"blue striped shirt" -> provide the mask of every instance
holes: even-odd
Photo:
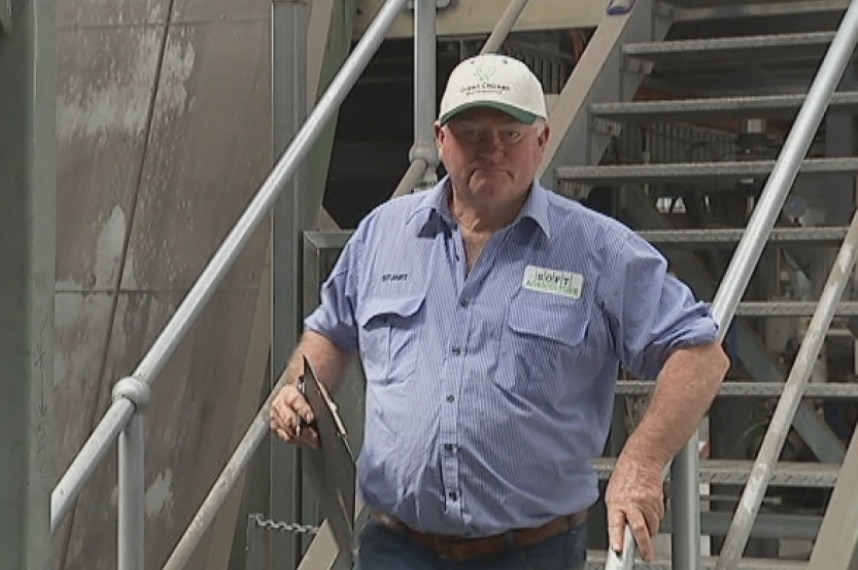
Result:
[[[460,229],[448,210],[449,185],[446,178],[433,190],[384,203],[361,222],[321,290],[322,305],[305,320],[306,329],[321,333],[344,350],[359,350],[367,380],[364,445],[358,463],[359,489],[367,505],[396,517],[414,529],[437,533],[477,537],[541,524],[554,516],[578,512],[598,499],[597,479],[590,459],[600,456],[608,433],[620,365],[638,377],[654,378],[672,349],[714,342],[718,327],[705,304],[695,301],[687,287],[667,273],[666,261],[653,247],[621,224],[535,184],[517,220],[491,237],[469,273]]]

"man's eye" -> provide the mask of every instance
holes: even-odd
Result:
[[[523,136],[521,132],[516,130],[503,131],[503,136],[504,140],[511,143],[518,142]]]

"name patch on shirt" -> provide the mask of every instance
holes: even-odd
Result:
[[[409,278],[407,273],[384,273],[382,276],[382,282],[384,283],[400,281],[405,281]]]
[[[565,296],[571,298],[576,299],[580,298],[583,284],[583,276],[580,274],[544,268],[528,265],[525,269],[522,286],[526,289]]]

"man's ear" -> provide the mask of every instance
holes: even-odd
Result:
[[[433,125],[434,132],[436,145],[439,154],[439,158],[443,159],[443,142],[445,138],[448,134],[443,128],[438,121],[435,121]]]
[[[538,138],[538,142],[540,149],[544,150],[550,138],[550,126],[546,123],[543,128],[541,133],[540,133]]]

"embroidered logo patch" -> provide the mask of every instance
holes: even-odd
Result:
[[[560,295],[575,299],[580,298],[583,285],[583,276],[580,274],[549,269],[529,265],[525,269],[522,285],[525,289]]]

